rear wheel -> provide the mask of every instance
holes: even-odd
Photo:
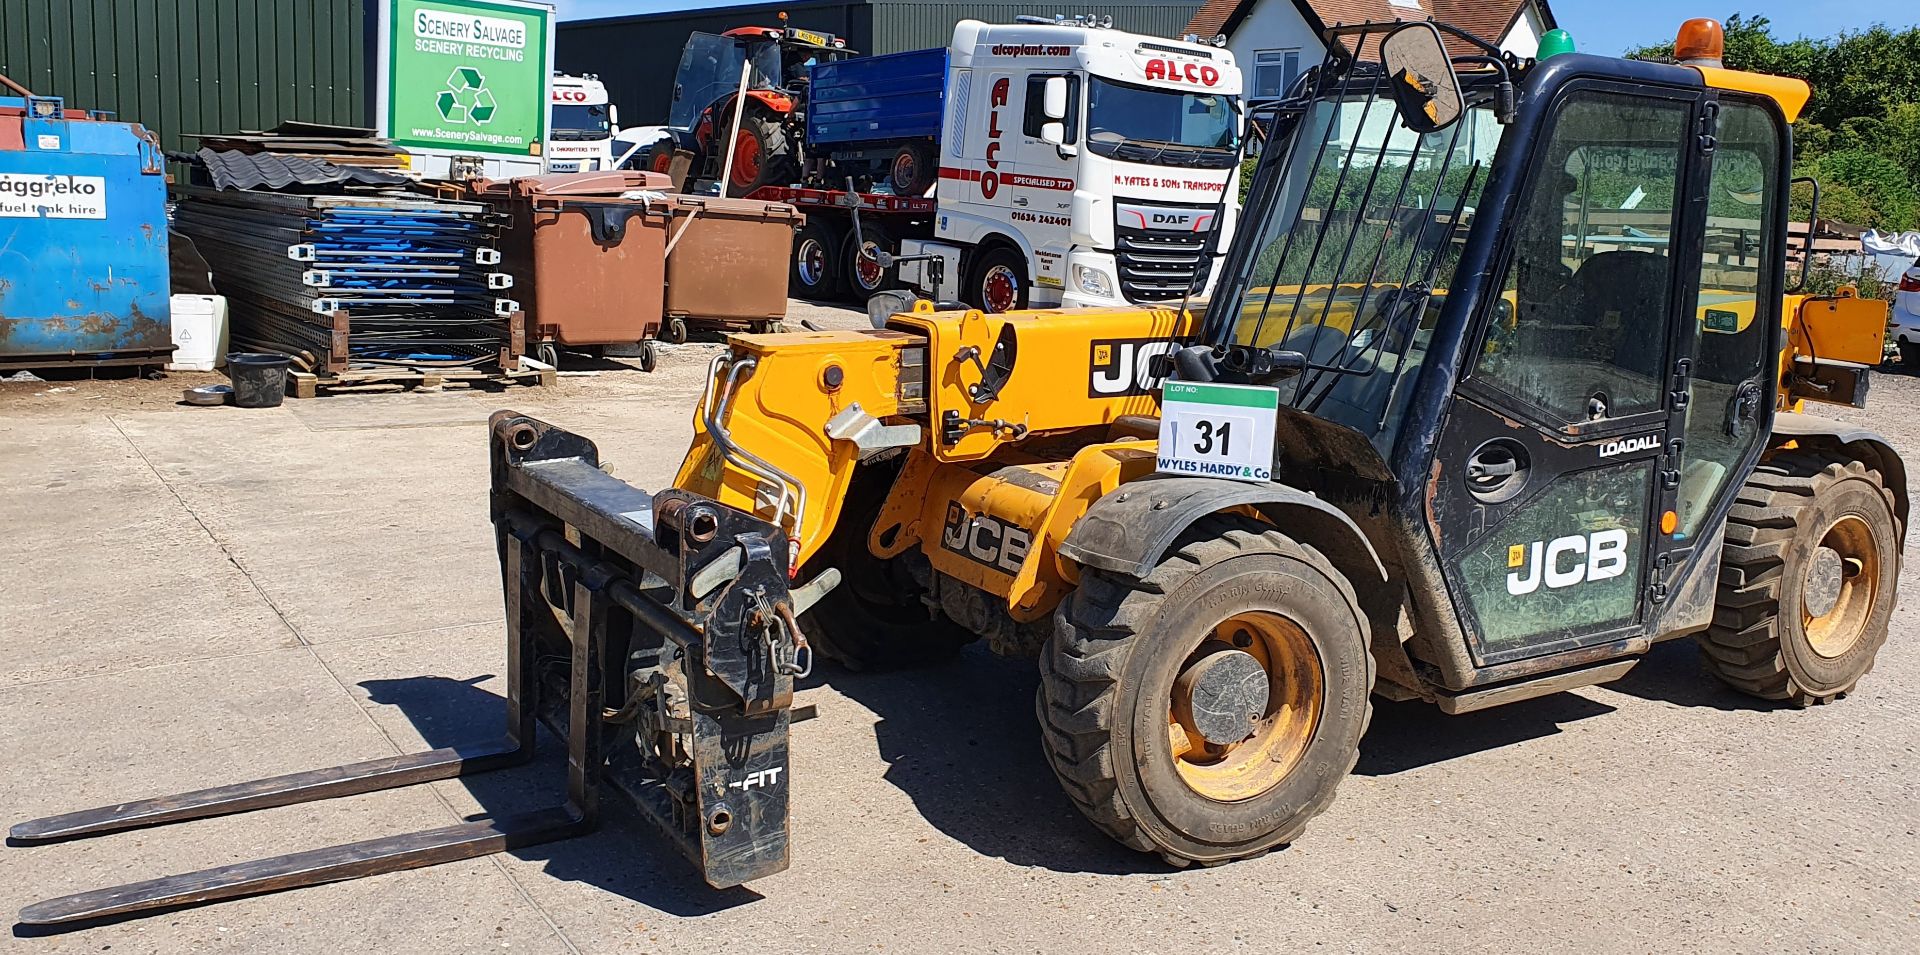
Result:
[[[1709,671],[1729,685],[1753,696],[1801,705],[1828,703],[1847,694],[1870,669],[1885,638],[1897,588],[1900,530],[1891,495],[1878,472],[1860,463],[1794,453],[1763,464],[1746,482],[1728,519],[1721,580],[1712,627],[1697,638]]]
[[[837,228],[829,222],[816,218],[802,227],[795,239],[790,272],[790,292],[793,296],[828,301],[837,294],[840,285],[841,255],[845,241]]]
[[[937,177],[937,167],[931,147],[927,143],[915,142],[900,145],[888,166],[889,182],[896,195],[917,197],[925,194]]]
[[[793,160],[785,132],[774,119],[762,113],[750,110],[743,119],[733,145],[733,163],[727,186],[727,194],[736,197],[746,197],[763,186],[784,184],[791,181]]]
[[[860,238],[865,241],[857,245],[853,236],[847,238],[844,252],[846,288],[852,298],[862,304],[875,292],[895,287],[897,280],[897,269],[893,267],[882,267],[872,253],[880,249],[894,254],[899,249],[885,228],[876,224],[862,223]]]
[[[1046,754],[1071,801],[1096,825],[1130,848],[1159,853],[1173,864],[1214,863],[1252,856],[1294,839],[1331,801],[1338,782],[1352,770],[1370,714],[1374,666],[1353,587],[1320,553],[1251,518],[1222,515],[1197,523],[1147,578],[1140,580],[1084,568],[1080,585],[1056,613],[1054,634],[1043,654],[1037,706]]]
[[[971,303],[986,312],[999,313],[1026,308],[1028,304],[1027,276],[1023,257],[1016,251],[1006,247],[996,247],[985,253],[975,263],[970,291]]]
[[[1903,339],[1898,342],[1898,350],[1902,366],[1911,370],[1920,370],[1920,345]]]

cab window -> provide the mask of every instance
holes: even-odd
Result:
[[[1553,426],[1566,426],[1657,411],[1661,408],[1674,268],[1670,245],[1675,229],[1677,192],[1690,114],[1689,104],[1592,90],[1573,93],[1561,106],[1515,224],[1515,249],[1474,377],[1537,409]]]
[[[1040,139],[1042,126],[1049,121],[1045,114],[1044,101],[1045,84],[1051,75],[1034,75],[1027,78],[1022,131],[1027,138]],[[1080,88],[1079,77],[1068,75],[1068,90],[1066,116],[1062,121],[1065,129],[1064,144],[1075,144],[1078,140],[1078,119]]]

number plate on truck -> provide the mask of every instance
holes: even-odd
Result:
[[[1270,387],[1170,381],[1164,384],[1156,469],[1164,473],[1221,477],[1252,481],[1271,481],[1278,391]]]

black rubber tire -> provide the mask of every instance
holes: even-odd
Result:
[[[659,340],[671,344],[684,344],[689,339],[689,332],[685,319],[678,317],[668,317],[661,326]]]
[[[1878,472],[1858,462],[1795,452],[1765,462],[1749,477],[1729,515],[1716,607],[1711,628],[1696,636],[1708,671],[1733,688],[1756,697],[1804,706],[1828,703],[1845,696],[1873,666],[1897,597],[1901,533],[1892,495]],[[1879,560],[1874,603],[1856,640],[1834,658],[1816,653],[1800,616],[1809,563],[1829,528],[1842,517],[1857,517],[1870,531]]]
[[[900,145],[888,165],[888,181],[897,196],[922,197],[938,178],[937,158],[930,144],[922,142],[912,142]]]
[[[726,195],[734,197],[746,197],[764,186],[788,184],[797,178],[793,173],[796,168],[792,150],[784,129],[774,118],[757,109],[749,109],[740,126],[741,134],[751,134],[758,144],[757,163],[757,175],[746,181],[726,183]],[[724,170],[726,157],[723,152],[719,157],[718,168]]]
[[[1194,525],[1144,580],[1085,567],[1079,588],[1055,612],[1055,632],[1040,656],[1041,682],[1036,702],[1046,756],[1070,799],[1094,824],[1131,849],[1158,853],[1173,865],[1212,864],[1256,856],[1298,837],[1310,819],[1330,806],[1337,784],[1352,771],[1370,717],[1375,665],[1368,647],[1367,624],[1350,583],[1317,551],[1256,520],[1238,515],[1216,515]],[[1165,731],[1136,734],[1135,727],[1165,727],[1163,692],[1185,659],[1165,649],[1185,646],[1231,615],[1250,609],[1279,611],[1305,630],[1321,660],[1324,685],[1321,720],[1295,768],[1264,793],[1232,802],[1216,801],[1191,790],[1177,774]],[[1284,608],[1259,595],[1277,590],[1287,595]]]
[[[898,287],[897,266],[882,270],[878,281],[870,284],[859,275],[862,264],[853,234],[849,232],[841,253],[843,286],[848,298],[855,304],[863,305],[872,294]],[[865,241],[866,247],[877,247],[893,254],[898,254],[898,245],[885,227],[871,222],[862,222],[860,235]],[[865,264],[873,268],[870,257]]]
[[[649,340],[641,343],[640,350],[640,362],[642,371],[650,373],[657,368],[658,348],[654,342]]]
[[[648,147],[639,165],[640,170],[669,174],[675,149],[674,139],[669,137],[659,141]]]
[[[969,276],[967,301],[975,307],[988,312],[1008,311],[1027,308],[1029,301],[1029,281],[1025,259],[1015,250],[1002,246],[991,249],[983,254],[973,263]],[[987,280],[998,267],[1005,267],[1015,276],[1016,290],[1013,303],[1010,308],[1001,308],[989,305],[988,298]]]
[[[1908,370],[1920,370],[1920,344],[1901,340],[1897,344],[1901,365]]]
[[[847,243],[840,229],[830,221],[816,216],[810,219],[795,236],[789,274],[790,294],[795,297],[826,301],[831,301],[839,294],[842,283],[843,257]],[[809,256],[816,256],[818,261],[811,263],[806,261]],[[816,276],[812,279],[807,278],[810,272]]]
[[[560,366],[559,352],[555,342],[541,342],[535,348],[535,359],[557,370]]]
[[[905,569],[910,556],[881,561],[867,549],[867,536],[899,468],[893,465],[862,466],[853,479],[834,531],[800,579],[829,566],[841,569],[842,582],[800,617],[800,625],[815,652],[854,671],[881,670],[945,662],[978,636],[929,608],[921,598],[925,588]]]

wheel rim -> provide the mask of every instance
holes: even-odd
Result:
[[[801,240],[796,251],[796,270],[802,284],[811,288],[818,287],[824,279],[826,267],[826,250],[824,244],[816,239],[809,237]]]
[[[1005,265],[997,264],[990,267],[982,277],[982,301],[991,312],[1004,312],[1012,310],[1016,305],[1018,300],[1019,280],[1012,269]]]
[[[1807,565],[1802,591],[1802,627],[1814,652],[1828,659],[1839,657],[1858,644],[1866,630],[1877,596],[1880,562],[1871,527],[1860,518],[1847,515],[1827,528]]]
[[[883,280],[884,272],[871,252],[877,247],[875,243],[867,242],[861,246],[860,252],[855,256],[853,272],[857,282],[862,290],[870,292],[876,290]]]
[[[902,153],[896,156],[893,166],[891,177],[896,186],[917,182],[917,163],[912,153]]]
[[[748,186],[757,181],[760,174],[760,165],[759,160],[760,144],[756,136],[750,131],[742,130],[736,139],[731,180],[737,186]]]
[[[1185,662],[1170,691],[1167,712],[1169,740],[1175,768],[1188,787],[1201,796],[1225,803],[1255,798],[1277,787],[1301,761],[1322,719],[1325,685],[1322,661],[1310,638],[1296,623],[1275,613],[1255,611],[1228,617],[1204,636]]]
[[[653,159],[652,167],[652,171],[660,173],[665,173],[669,172],[671,164],[671,155],[663,152],[655,155]]]

